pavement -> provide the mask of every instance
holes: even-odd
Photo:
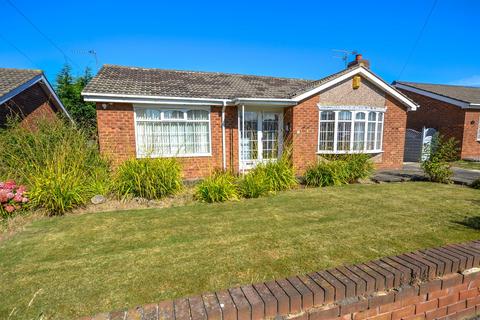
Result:
[[[394,170],[390,170],[386,169],[377,171],[374,175],[372,179],[377,182],[392,182],[415,181],[423,181],[427,179],[425,175],[420,167],[420,163],[415,163],[409,162],[404,164],[402,169]],[[452,167],[453,175],[452,179],[454,183],[464,185],[469,185],[477,179],[480,179],[480,170],[467,169],[455,167]]]

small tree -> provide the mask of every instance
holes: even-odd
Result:
[[[87,84],[92,78],[91,70],[87,67],[85,70],[83,75],[76,77],[72,76],[71,65],[65,64],[58,74],[56,80],[56,86],[57,94],[76,123],[83,127],[89,131],[94,131],[96,127],[96,112],[95,103],[89,102],[85,102],[81,94],[82,91]]]
[[[442,135],[437,135],[433,138],[432,145],[432,151],[429,158],[422,162],[421,166],[430,181],[442,183],[450,183],[453,174],[450,162],[457,160],[459,151],[458,146],[458,142],[455,138],[446,139]]]

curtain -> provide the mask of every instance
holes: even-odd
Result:
[[[209,112],[205,110],[166,110],[144,109],[139,109],[136,109],[136,119],[137,149],[140,156],[175,156],[205,154],[210,153]]]

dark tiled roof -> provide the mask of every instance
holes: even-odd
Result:
[[[86,87],[83,92],[86,93],[157,96],[230,99],[235,98],[288,98],[293,93],[316,81],[309,80],[261,76],[207,72],[186,71],[105,65]]]
[[[470,103],[480,103],[480,87],[461,86],[423,83],[405,82],[396,81],[395,84],[401,84],[415,88],[433,93],[465,102]]]
[[[358,68],[358,66],[354,66],[356,67],[351,67],[340,71],[318,80],[312,81],[311,81],[304,86],[293,92],[288,96],[289,98],[294,97],[314,88],[328,82],[349,72],[356,68]]]
[[[16,69],[7,68],[0,68],[0,98],[4,96],[8,93],[37,76],[42,74],[41,70]]]

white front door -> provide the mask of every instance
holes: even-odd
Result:
[[[275,161],[281,153],[282,145],[283,112],[274,111],[260,111],[240,110],[239,115],[240,161],[240,170],[247,170],[253,168],[258,163],[269,161]]]

